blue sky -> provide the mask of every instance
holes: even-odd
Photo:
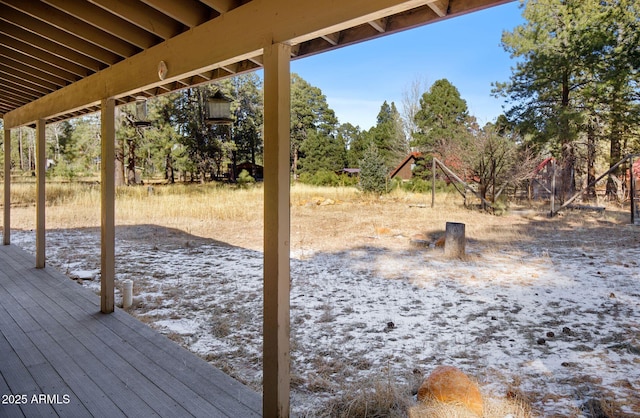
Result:
[[[467,101],[469,113],[477,117],[481,126],[494,120],[502,111],[503,101],[490,96],[491,83],[497,81],[508,81],[514,62],[500,45],[503,30],[510,30],[523,22],[519,1],[510,3],[370,41],[292,62],[291,71],[297,73],[312,85],[320,88],[327,98],[328,105],[335,111],[340,123],[349,122],[367,130],[374,124],[383,101],[394,102],[401,111],[402,95],[414,80],[422,80],[427,88],[438,79],[445,78],[460,90],[461,97]]]

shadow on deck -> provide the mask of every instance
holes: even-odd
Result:
[[[261,417],[261,396],[119,309],[108,315],[99,313],[99,298],[52,268],[36,269],[34,258],[15,246],[0,246],[0,397],[0,417],[30,417],[49,416],[72,417],[238,417]]]

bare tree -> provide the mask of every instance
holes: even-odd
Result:
[[[426,77],[417,76],[402,90],[401,109],[401,114],[405,136],[410,139],[413,137],[413,133],[418,129],[415,121],[415,115],[420,109],[420,99],[427,90],[429,85]]]

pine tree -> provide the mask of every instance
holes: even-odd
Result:
[[[360,181],[359,186],[361,190],[372,193],[381,194],[385,193],[387,190],[387,177],[388,171],[385,164],[385,161],[379,153],[376,145],[372,143],[366,150],[360,163]]]
[[[411,145],[416,147],[421,151],[427,153],[438,152],[446,158],[447,150],[459,148],[458,144],[466,142],[472,120],[469,116],[466,101],[462,99],[457,88],[444,78],[433,83],[428,92],[425,92],[420,100],[420,110],[415,114],[415,122],[417,130]]]
[[[379,154],[388,170],[396,165],[407,153],[409,148],[405,137],[401,117],[393,101],[390,105],[385,101],[382,105],[377,117],[377,124],[368,131],[365,135],[369,143],[375,144]]]
[[[333,137],[321,134],[321,132],[310,130],[307,138],[301,146],[302,155],[305,155],[300,161],[300,171],[305,173],[314,174],[318,171],[322,170],[334,172],[341,170],[346,166],[346,148],[340,137]]]
[[[333,110],[329,108],[325,97],[320,89],[312,86],[306,81],[296,74],[292,74],[291,81],[291,164],[293,176],[297,176],[298,165],[301,158],[305,156],[301,154],[302,146],[309,136],[309,132],[314,131],[321,135],[328,136],[335,136],[338,121]]]

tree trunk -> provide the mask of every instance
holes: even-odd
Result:
[[[292,166],[293,180],[296,181],[297,179],[297,173],[298,155],[298,151],[297,147],[294,147],[293,152],[293,161]]]
[[[617,113],[619,110],[617,104],[618,99],[617,94],[614,93],[612,100],[612,108],[611,112],[612,114],[610,124],[610,167],[613,167],[616,163],[622,159],[621,139],[622,131]],[[619,177],[620,169],[618,168],[611,172],[608,178],[606,189],[606,194],[608,198],[617,198],[618,194],[618,187],[614,177]]]
[[[129,140],[128,143],[127,171],[127,185],[133,185],[137,184],[136,177],[136,169],[135,171],[136,163],[136,145],[135,140]]]
[[[20,128],[19,127],[18,134],[19,132],[18,141],[19,158],[20,162],[20,169],[21,171],[25,171],[24,150],[23,150],[22,129]]]
[[[561,197],[563,202],[572,192],[575,188],[573,183],[574,179],[575,151],[572,142],[570,131],[568,109],[569,111],[569,72],[565,70],[562,77],[562,91],[560,119],[560,140],[562,148],[562,160],[563,164],[562,171],[562,192]]]
[[[116,139],[115,144],[115,176],[114,180],[115,182],[115,186],[117,187],[125,185],[124,168],[124,151],[121,142]]]
[[[587,148],[588,146],[587,155],[587,185],[593,183],[596,177],[595,167],[596,151],[596,138],[595,131],[594,127],[590,124],[588,124],[587,129]],[[596,200],[596,194],[595,185],[588,188],[585,195],[588,200]]]
[[[170,151],[166,154],[165,163],[165,178],[170,184],[174,184],[175,182],[174,169],[173,169],[171,152]]]

